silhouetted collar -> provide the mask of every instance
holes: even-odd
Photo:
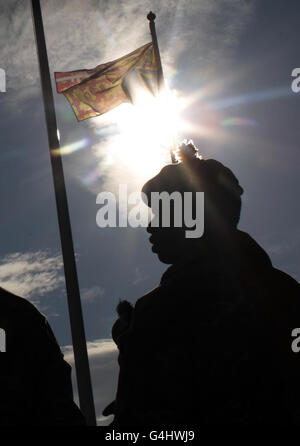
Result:
[[[223,273],[233,277],[236,277],[251,273],[255,275],[261,275],[272,268],[271,260],[264,250],[246,233],[241,231],[236,230],[225,240],[216,244],[210,244],[204,243],[202,247],[200,246],[199,250],[188,256],[182,262],[170,266],[163,275],[160,283],[165,284],[170,281],[185,277],[185,278],[203,275],[210,275]]]

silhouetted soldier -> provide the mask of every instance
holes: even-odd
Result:
[[[113,328],[113,337],[119,348],[120,373],[116,401],[103,413],[115,412],[114,426],[141,425],[180,426],[211,424],[300,423],[299,401],[300,357],[291,350],[293,328],[300,327],[300,301],[299,284],[286,274],[274,268],[267,254],[248,234],[237,230],[240,214],[242,189],[231,171],[215,160],[203,160],[196,157],[196,150],[192,144],[180,146],[181,163],[164,167],[158,175],[146,183],[143,190],[151,207],[151,192],[204,192],[204,205],[205,227],[203,236],[199,238],[186,238],[186,227],[148,227],[152,249],[162,262],[172,265],[164,274],[158,287],[138,300],[126,324],[117,322]]]
[[[71,367],[64,360],[58,344],[46,319],[30,302],[5,290],[0,287],[0,328],[5,329],[6,339],[6,353],[0,353],[0,426],[22,425],[37,426],[49,426],[54,425],[58,426],[85,425],[84,417],[73,401],[73,394],[71,380]]]

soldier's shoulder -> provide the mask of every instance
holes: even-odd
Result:
[[[273,272],[274,276],[278,282],[279,283],[285,286],[288,286],[295,290],[299,292],[300,288],[300,286],[299,282],[288,274],[283,271],[276,268],[273,268]]]
[[[5,289],[0,287],[0,308],[3,314],[9,314],[13,313],[16,318],[19,314],[27,318],[33,318],[37,320],[45,320],[45,316],[28,300],[13,293]]]
[[[273,268],[271,279],[273,291],[278,296],[288,304],[291,305],[293,304],[300,307],[300,286],[299,282],[283,271],[279,270],[280,269]]]
[[[285,327],[290,333],[292,329],[299,326],[300,302],[300,285],[296,280],[286,273],[278,269],[273,268],[270,275],[268,276],[267,285],[268,292],[265,295],[265,305],[269,308],[268,313],[273,321],[274,320],[278,326]]]
[[[134,311],[135,313],[146,310],[150,310],[148,309],[157,305],[161,298],[162,293],[162,289],[160,285],[150,291],[149,292],[138,299],[137,300],[134,307]]]

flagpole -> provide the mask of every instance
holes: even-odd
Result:
[[[88,357],[82,310],[78,280],[70,221],[64,177],[62,160],[59,148],[60,148],[53,96],[45,38],[40,4],[40,0],[32,0],[32,10],[41,81],[47,130],[55,194],[64,268],[68,302],[76,372],[80,407],[86,419],[87,424],[92,426],[96,425],[96,419]]]
[[[161,90],[165,88],[165,84],[163,71],[161,61],[160,54],[157,37],[156,30],[155,21],[156,15],[151,11],[147,14],[147,18],[149,21],[150,32],[151,34],[153,45],[155,57],[158,68],[158,87],[159,93]],[[170,153],[172,164],[176,163],[176,160],[175,155],[173,151],[175,149],[175,143],[174,145],[174,149],[170,149]]]

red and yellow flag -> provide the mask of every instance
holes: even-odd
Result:
[[[158,70],[152,43],[148,43],[133,52],[114,61],[99,65],[93,69],[87,69],[68,72],[56,72],[55,75],[56,84],[58,93],[63,93],[70,103],[79,121],[100,115],[109,111],[124,102],[131,102],[131,98],[125,83],[127,75],[134,72],[143,82],[144,86],[154,93],[157,89]]]

